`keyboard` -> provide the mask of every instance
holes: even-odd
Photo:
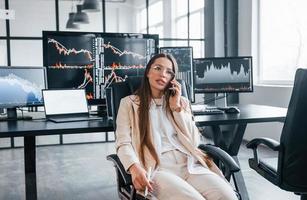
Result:
[[[224,114],[224,111],[219,109],[218,108],[214,106],[212,107],[213,106],[199,105],[191,105],[192,110],[195,116],[196,115],[209,115]]]
[[[100,120],[103,118],[101,117],[88,117],[85,116],[81,117],[67,117],[59,118],[61,117],[53,118],[48,118],[48,120],[58,123],[67,122],[71,122],[86,121],[96,120]]]
[[[224,114],[224,111],[217,109],[203,109],[205,110],[201,110],[193,111],[194,115],[213,115],[220,114]]]

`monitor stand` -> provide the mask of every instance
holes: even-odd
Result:
[[[216,93],[215,96],[215,100],[216,98],[215,102],[215,106],[221,108],[226,108],[228,107],[227,100],[227,94],[225,93]]]
[[[219,98],[222,96],[219,96],[220,93],[217,93],[215,97],[216,98],[215,102],[215,106],[219,109],[225,111],[227,113],[239,113],[240,111],[238,107],[234,106],[229,106],[227,102],[227,93],[222,93],[223,94],[223,98]]]
[[[32,120],[32,117],[30,116],[17,116],[17,112],[16,108],[7,108],[6,111],[6,116],[2,117],[0,117],[0,121],[9,121],[24,120]]]

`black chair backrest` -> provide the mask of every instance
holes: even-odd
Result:
[[[142,80],[143,77],[130,77],[124,82],[117,82],[112,84],[111,87],[112,88],[111,95],[112,107],[113,125],[116,130],[116,120],[118,109],[120,104],[120,100],[125,97],[134,93],[138,88],[141,84]],[[184,81],[179,79],[180,80],[176,80],[181,84],[182,96],[187,97],[187,90],[186,85]]]
[[[142,82],[143,76],[131,76],[127,78],[128,83],[131,93],[133,93],[140,87]]]
[[[307,191],[307,123],[307,69],[298,69],[296,72],[294,84],[292,93],[284,125],[281,136],[280,143],[282,147],[282,151],[279,155],[279,159],[278,170],[280,174],[281,188],[291,191]]]
[[[130,86],[126,83],[128,82],[116,82],[111,85],[111,102],[113,121],[113,126],[116,130],[116,119],[118,111],[119,106],[120,104],[120,100],[125,97],[132,94],[129,87]]]

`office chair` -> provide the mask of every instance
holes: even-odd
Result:
[[[266,179],[277,186],[284,190],[293,192],[301,196],[302,200],[307,200],[307,155],[306,157],[307,149],[307,116],[306,118],[307,110],[307,69],[297,69],[293,89],[287,113],[281,135],[280,142],[267,138],[258,138],[254,139],[247,144],[247,148],[253,149],[254,157],[249,159],[249,166]],[[261,143],[274,151],[278,152],[277,169],[268,165],[258,157],[257,148]]]
[[[107,155],[107,159],[113,162],[117,175],[117,186],[118,192],[120,199],[127,200],[145,200],[145,198],[137,193],[132,184],[131,175],[126,172],[121,162],[116,154]],[[114,127],[116,127],[115,121],[117,114],[121,98],[134,93],[134,92],[140,85],[142,77],[134,77],[129,79],[125,82],[116,83],[112,84],[112,89],[111,96],[113,104],[112,107],[113,111]],[[240,170],[240,169],[236,162],[226,152],[219,148],[212,145],[205,145],[203,144],[198,147],[204,151],[208,154],[216,161],[220,161],[219,164],[221,164],[224,175],[229,182],[232,174]],[[182,96],[187,96],[186,86],[184,81],[178,80],[182,87]],[[237,193],[239,200],[241,196]]]

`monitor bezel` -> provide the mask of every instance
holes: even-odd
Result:
[[[46,68],[43,66],[0,66],[0,69],[39,69],[43,70],[44,78],[43,76],[44,82],[44,89],[46,89],[48,87],[47,82],[46,76],[47,78],[46,72]],[[23,103],[15,104],[1,104],[0,102],[0,108],[11,108],[22,107],[26,107],[43,106],[44,104],[43,99],[42,97],[42,101],[38,103],[34,104]]]
[[[233,56],[229,57],[214,57],[198,58],[194,58],[193,61],[193,78],[194,86],[193,91],[194,89],[194,94],[207,93],[250,93],[254,92],[253,75],[253,61],[252,56]],[[230,91],[222,90],[212,90],[208,91],[205,89],[195,91],[195,86],[196,86],[195,82],[196,74],[195,72],[196,70],[194,61],[197,60],[214,60],[231,59],[244,59],[242,58],[246,58],[250,59],[251,66],[250,73],[250,78],[251,90],[245,91],[247,90],[241,91],[243,90],[234,90]]]

